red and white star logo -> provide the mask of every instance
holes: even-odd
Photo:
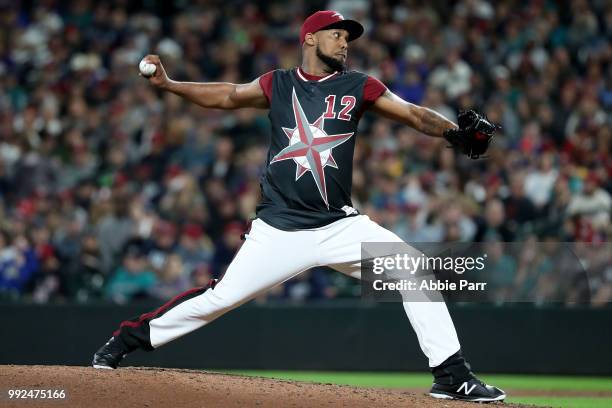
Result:
[[[293,159],[296,164],[296,181],[307,171],[311,172],[323,200],[329,209],[324,169],[327,165],[337,169],[338,166],[332,155],[332,149],[350,139],[354,132],[334,135],[328,135],[324,130],[324,122],[323,113],[313,124],[309,123],[298,99],[294,87],[292,95],[292,104],[296,125],[295,129],[282,128],[289,139],[289,145],[281,151],[271,160],[270,164],[284,160]]]

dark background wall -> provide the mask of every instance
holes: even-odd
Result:
[[[305,306],[269,305],[246,305],[207,326],[151,353],[135,352],[123,365],[215,369],[227,368],[260,369],[367,370],[397,370],[420,371],[427,369],[427,361],[420,350],[414,333],[400,305],[332,302]],[[477,372],[584,374],[612,375],[612,308],[602,309],[517,306],[501,307],[471,305],[450,307],[465,352]],[[109,336],[121,320],[150,310],[154,305],[137,305],[126,307],[110,305],[6,305],[0,305],[1,343],[0,364],[43,364],[88,365],[94,352]]]

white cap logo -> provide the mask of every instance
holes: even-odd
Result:
[[[331,16],[334,17],[338,17],[342,20],[344,20],[344,18],[341,14],[336,12],[336,13]]]

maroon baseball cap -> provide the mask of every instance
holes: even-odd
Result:
[[[339,28],[347,30],[349,34],[349,38],[348,41],[353,41],[362,35],[364,31],[363,27],[359,22],[352,20],[347,20],[338,12],[331,10],[325,10],[323,11],[318,11],[309,16],[304,22],[301,28],[300,35],[300,43],[303,44],[307,33],[313,33],[325,29]]]

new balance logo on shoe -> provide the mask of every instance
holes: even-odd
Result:
[[[442,399],[460,400],[478,402],[485,402],[502,401],[507,397],[504,391],[496,387],[488,385],[474,377],[460,384],[440,384],[434,383],[430,391],[430,395],[435,398]]]
[[[470,394],[474,389],[477,385],[478,384],[472,384],[470,388],[468,390],[468,382],[464,382],[459,388],[457,391],[458,393],[462,391],[463,388],[464,390],[465,395],[470,395]]]

